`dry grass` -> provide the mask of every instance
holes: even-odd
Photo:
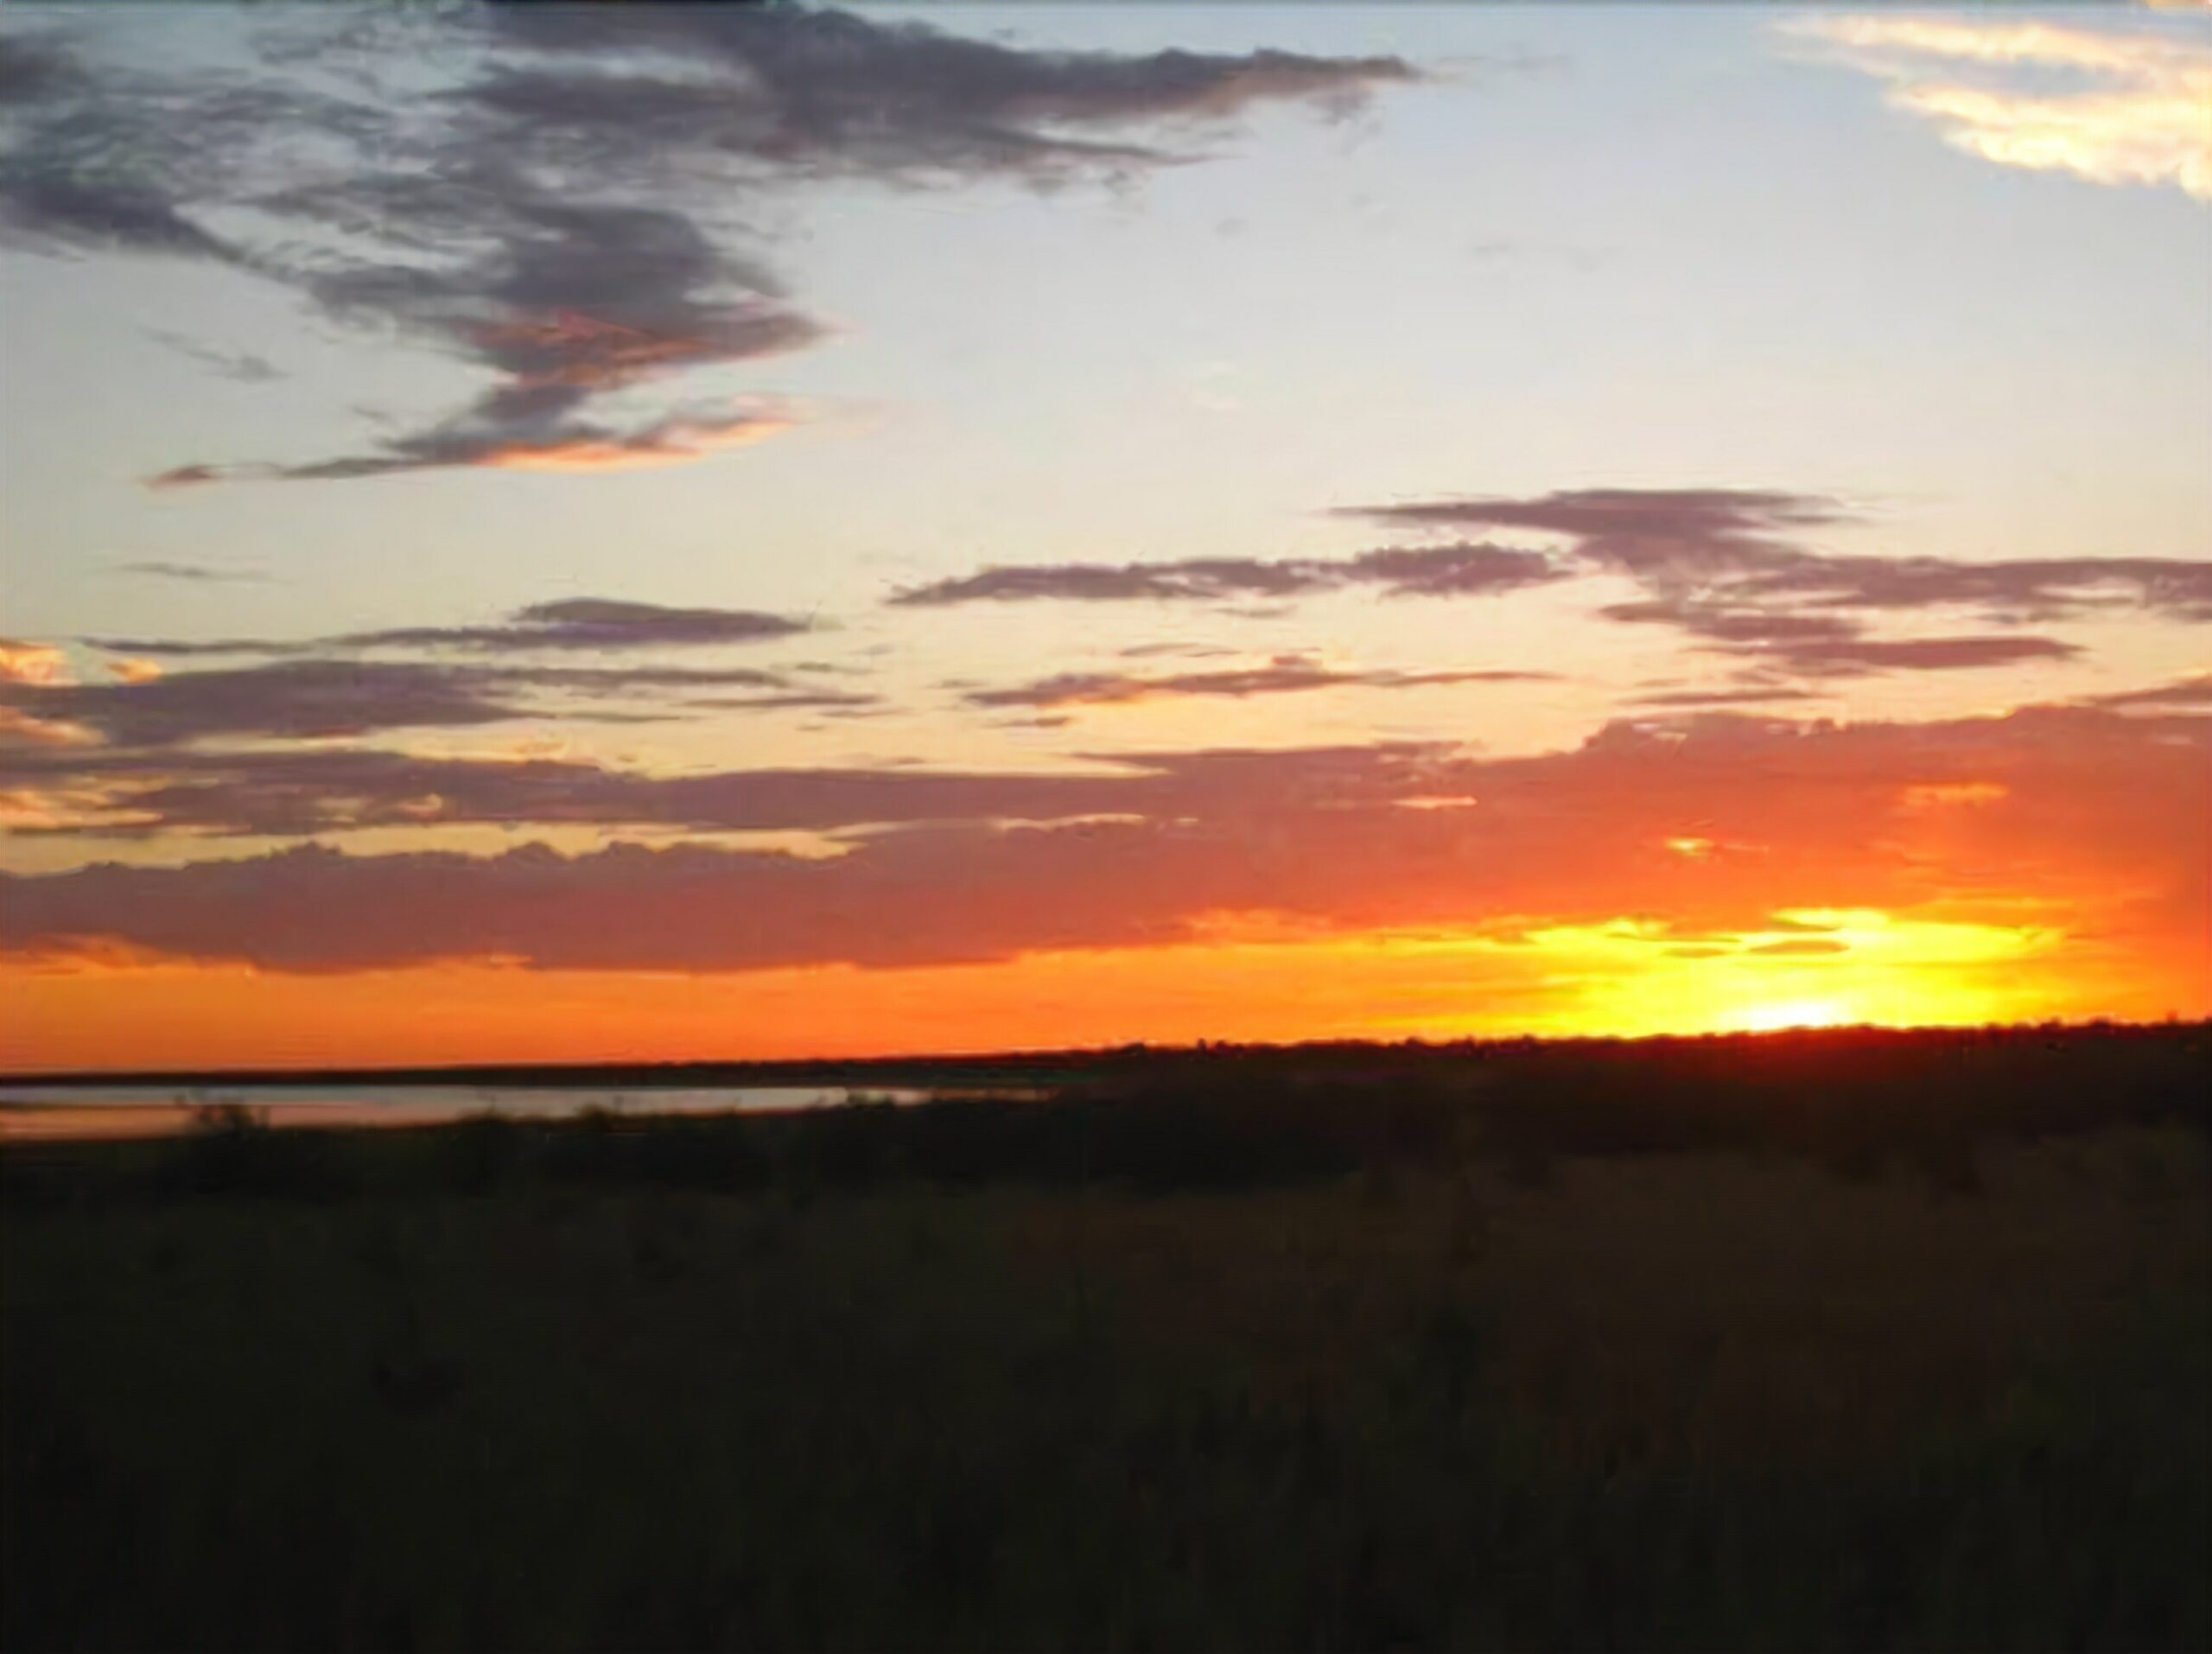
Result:
[[[2212,1541],[2207,1165],[2202,1136],[2168,1127],[1986,1151],[1973,1194],[1904,1174],[1853,1182],[1796,1158],[1726,1154],[1561,1160],[1530,1187],[1484,1161],[1405,1167],[1257,1191],[1176,1194],[895,1182],[847,1196],[773,1186],[742,1196],[510,1182],[495,1193],[271,1201],[218,1197],[10,1208],[4,1260],[8,1644],[564,1647],[2203,1646],[2212,1632],[2200,1548]]]

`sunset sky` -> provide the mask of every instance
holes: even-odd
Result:
[[[785,1056],[1195,1040],[1608,1032],[2212,1012],[2212,13],[2200,10],[1294,5],[99,7],[0,14],[0,1069]]]

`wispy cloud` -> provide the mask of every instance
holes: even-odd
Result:
[[[397,728],[464,727],[550,716],[584,722],[642,722],[679,716],[678,708],[761,710],[873,705],[871,696],[801,687],[779,673],[748,668],[584,667],[304,657],[169,673],[153,660],[127,656],[111,664],[110,681],[79,684],[52,680],[0,681],[0,705],[42,724],[87,731],[87,738],[130,750],[164,748],[215,741],[283,741],[350,737]],[[701,690],[737,690],[748,694],[702,697]],[[570,697],[549,705],[546,696]]]
[[[1768,686],[1719,690],[1677,690],[1656,692],[1636,697],[1632,704],[1681,711],[1716,709],[1815,699],[1816,696],[1810,690],[1784,686]]]
[[[2190,672],[2167,683],[2091,697],[2089,703],[2105,707],[2125,708],[2135,707],[2159,710],[2212,711],[2212,669]]]
[[[231,655],[296,657],[342,650],[405,649],[455,649],[479,652],[626,650],[660,646],[704,646],[755,643],[797,636],[813,629],[809,620],[754,610],[672,606],[600,597],[575,597],[528,605],[498,624],[393,627],[295,640],[238,638],[205,639],[91,637],[83,641],[112,653],[175,658]]]
[[[1001,566],[900,591],[889,600],[893,606],[926,608],[986,601],[1202,601],[1221,603],[1255,598],[1278,599],[1360,587],[1372,588],[1393,596],[1478,595],[1507,592],[1568,578],[1571,572],[1541,553],[1477,543],[1382,548],[1345,559],[1199,558],[1116,565],[1070,563]]]
[[[559,757],[499,761],[334,747],[17,753],[11,760],[12,779],[92,795],[112,789],[117,807],[79,824],[86,830],[183,830],[280,837],[346,826],[565,824],[712,830],[815,830],[954,822],[1058,821],[1116,813],[1247,822],[1324,794],[1349,808],[1445,792],[1458,760],[1448,748],[1416,742],[1371,747],[1094,755],[1103,771],[1016,773],[897,767],[752,769],[662,776]]]
[[[1517,528],[1567,537],[1575,559],[1598,569],[1629,576],[1671,602],[1697,605],[1702,615],[1728,605],[1796,604],[1823,610],[1899,610],[1960,606],[2005,619],[2053,620],[2133,604],[2190,620],[2212,620],[2212,562],[2141,557],[1963,560],[1929,557],[1846,556],[1808,550],[1801,542],[1808,531],[1864,525],[1862,515],[1829,497],[1773,490],[1610,488],[1568,491],[1528,498],[1469,497],[1348,507],[1339,513],[1376,522],[1439,530]]]
[[[2212,200],[2212,45],[2158,33],[2092,28],[2037,19],[1993,20],[1840,14],[1794,19],[1782,26],[1792,34],[1840,48],[1846,60],[1882,79],[1895,106],[1935,123],[1950,144],[2000,165],[2069,174],[2100,183],[2174,186],[2199,199]],[[2053,74],[2071,78],[2075,85],[2053,88]]]
[[[2005,628],[2136,608],[2184,622],[2212,622],[2212,562],[2152,558],[2011,559],[1974,562],[1926,557],[1845,556],[1810,550],[1796,542],[1805,531],[1859,521],[1843,504],[1825,497],[1770,490],[1661,490],[1595,489],[1523,499],[1465,498],[1353,507],[1345,513],[1366,519],[1445,531],[1514,527],[1567,537],[1572,560],[1587,570],[1629,576],[1649,595],[1598,611],[1613,622],[1671,625],[1699,640],[1701,648],[1811,678],[1904,671],[1949,671],[2073,658],[2080,649],[2061,639],[2013,632],[1885,639],[1867,635],[1867,616],[1916,611],[1962,610]]]
[[[219,377],[243,384],[267,383],[283,378],[283,373],[264,359],[250,352],[226,351],[209,347],[173,332],[162,329],[146,329],[147,336],[207,367]]]
[[[2082,650],[2061,639],[2031,634],[1967,634],[1886,639],[1866,637],[1859,621],[1829,612],[1808,614],[1757,608],[1733,608],[1694,597],[1673,597],[1607,607],[1598,612],[1604,618],[1618,622],[1668,624],[1704,640],[1704,649],[1807,678],[1840,678],[1895,671],[1953,671],[2075,658]]]
[[[918,20],[880,20],[792,4],[572,8],[467,4],[374,15],[348,9],[254,33],[260,57],[225,73],[168,74],[103,54],[97,29],[0,34],[0,235],[39,251],[119,252],[208,261],[289,287],[331,318],[405,338],[479,367],[493,384],[467,408],[361,453],[315,460],[191,461],[149,479],[163,488],[247,480],[325,480],[456,468],[594,471],[690,461],[780,431],[791,413],[765,400],[684,404],[654,415],[608,416],[595,399],[814,345],[827,329],[792,301],[758,251],[764,200],[832,177],[943,188],[982,178],[1122,179],[1202,157],[1186,140],[1262,104],[1335,109],[1418,74],[1397,57],[1324,58],[1265,49],[1244,54],[1047,52],[968,38]],[[163,336],[226,377],[264,379],[267,364]],[[378,63],[403,60],[434,67],[404,86],[385,85]]]
[[[253,583],[266,581],[269,576],[257,570],[226,569],[201,564],[156,560],[119,563],[111,566],[111,572],[147,578],[194,583]]]
[[[1674,626],[1707,649],[1808,677],[1962,669],[2074,658],[2075,645],[2012,630],[2024,625],[2139,610],[2186,622],[2212,622],[2212,562],[2143,557],[1967,560],[1835,554],[1807,549],[1801,538],[1811,531],[1859,526],[1864,519],[1839,499],[1786,490],[1592,488],[1526,497],[1447,497],[1340,507],[1334,514],[1408,531],[1452,534],[1505,531],[1552,537],[1563,544],[1548,549],[1467,539],[1381,547],[1341,559],[1198,558],[1153,563],[1003,565],[909,588],[887,600],[899,608],[1043,601],[1231,603],[1258,599],[1277,601],[1364,587],[1394,597],[1488,597],[1598,575],[1624,576],[1643,588],[1644,598],[1599,609],[1609,621]],[[1869,618],[1887,614],[1955,609],[2008,631],[1888,639],[1868,635]]]
[[[879,697],[855,690],[823,690],[762,667],[543,664],[543,658],[592,653],[619,658],[647,650],[707,649],[776,641],[810,632],[810,621],[757,611],[576,596],[529,605],[499,623],[389,627],[305,640],[92,637],[80,641],[109,655],[110,682],[69,683],[66,658],[54,645],[0,642],[0,709],[11,712],[10,746],[54,745],[41,731],[73,729],[72,743],[100,742],[127,750],[162,749],[213,741],[324,740],[404,728],[453,728],[552,716],[596,722],[632,722],[724,710],[873,709]],[[247,663],[168,672],[162,663],[243,658]],[[429,658],[377,658],[396,652]]]
[[[406,472],[474,468],[543,473],[612,472],[687,463],[712,452],[747,446],[790,428],[790,414],[758,398],[732,410],[683,413],[626,430],[586,422],[518,412],[512,397],[494,397],[461,418],[423,433],[392,438],[378,452],[291,465],[261,462],[199,463],[173,468],[145,479],[149,488],[165,490],[236,480],[334,480],[384,476]],[[557,399],[564,404],[579,399],[564,388]]]
[[[1080,705],[1120,705],[1167,698],[1208,697],[1233,698],[1349,688],[1400,690],[1483,683],[1525,682],[1547,678],[1550,674],[1513,671],[1351,671],[1330,666],[1309,657],[1283,654],[1262,665],[1170,674],[1065,673],[1020,685],[971,690],[963,697],[973,705],[1046,709]]]
[[[512,718],[518,713],[475,685],[435,667],[411,664],[305,660],[160,676],[136,682],[122,681],[0,690],[1,702],[43,722],[61,722],[92,730],[104,741],[130,747],[159,747],[218,737],[305,739],[350,735],[393,728],[471,725]]]

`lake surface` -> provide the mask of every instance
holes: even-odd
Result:
[[[490,1111],[516,1118],[559,1118],[594,1108],[629,1114],[776,1112],[839,1105],[859,1097],[910,1104],[930,1094],[914,1089],[833,1086],[678,1088],[512,1087],[272,1085],[199,1087],[86,1085],[0,1086],[0,1141],[167,1136],[189,1129],[194,1109],[213,1104],[240,1104],[263,1113],[271,1126],[321,1128],[435,1123]]]

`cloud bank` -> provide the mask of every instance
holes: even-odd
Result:
[[[1488,928],[1503,936],[1634,915],[1653,945],[1770,945],[1777,911],[1884,910],[1964,923],[2037,926],[2187,973],[2212,912],[2212,719],[2175,713],[2073,706],[1930,724],[1796,724],[1725,715],[1611,725],[1570,752],[1493,760],[1432,745],[1126,756],[1097,774],[948,774],[898,769],[645,777],[568,764],[467,764],[346,752],[214,760],[149,806],[188,808],[193,790],[267,817],[335,802],[348,824],[404,807],[416,821],[624,819],[747,829],[868,827],[828,859],[696,844],[615,847],[570,858],[537,846],[486,858],[438,852],[357,856],[308,846],[234,861],[0,877],[0,945],[29,955],[107,942],[166,955],[297,971],[348,970],[488,955],[543,969],[736,970],[824,962],[893,967],[1002,957],[1045,948],[1142,946],[1205,937],[1226,916],[1262,916],[1330,932],[1391,927]],[[1834,953],[1843,939],[1820,926],[1797,926]]]

